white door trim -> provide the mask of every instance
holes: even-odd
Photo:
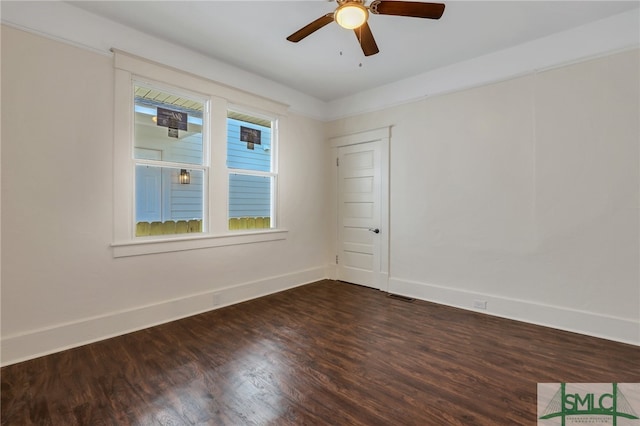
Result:
[[[331,150],[331,170],[333,171],[330,175],[332,180],[331,213],[332,220],[331,227],[333,237],[331,262],[328,271],[329,278],[337,279],[337,267],[334,263],[334,259],[338,252],[338,207],[337,203],[338,195],[338,173],[336,163],[338,156],[338,148],[342,147],[370,142],[380,141],[381,154],[380,217],[380,271],[376,271],[379,275],[379,290],[388,291],[389,273],[389,237],[390,233],[389,222],[390,201],[389,190],[389,168],[390,146],[391,126],[335,137],[329,139]]]

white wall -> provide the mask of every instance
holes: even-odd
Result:
[[[325,135],[334,136],[394,124],[391,145],[391,291],[467,308],[477,299],[488,300],[488,313],[640,344],[640,310],[638,228],[638,51],[628,51],[586,62],[390,108],[378,101],[403,103],[406,99],[379,95],[414,88],[414,78],[382,89],[374,94],[329,105],[181,48],[82,12],[66,4],[18,2],[3,5],[3,20],[88,48],[82,49],[10,28],[2,28],[2,270],[2,364],[9,363],[322,278],[331,257],[327,232],[333,219],[326,209],[331,193]],[[309,118],[376,109],[380,111],[324,123],[292,113],[282,122],[280,146],[280,223],[289,230],[287,240],[114,259],[109,246],[113,237],[113,65],[107,49],[114,46],[264,96],[288,102]],[[441,93],[487,82],[458,78],[454,85],[428,76],[419,77],[441,87],[428,93]],[[485,70],[486,57],[473,67],[458,65],[456,69]],[[489,81],[522,72],[508,67],[506,74],[490,75]]]
[[[281,226],[288,230],[287,240],[113,259],[110,245],[113,241],[113,116],[114,76],[112,57],[2,26],[2,360],[5,364],[191,314],[323,278],[327,243],[322,226],[311,225],[325,221],[324,138],[324,123],[292,114],[282,119],[280,141],[280,202]]]
[[[487,313],[538,323],[640,345],[639,202],[639,98],[640,62],[638,49],[572,65],[329,123],[330,137],[393,124],[391,142],[390,291],[469,309],[475,300],[488,300]]]

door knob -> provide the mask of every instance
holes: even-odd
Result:
[[[369,228],[368,230],[377,234],[381,231],[377,228]]]

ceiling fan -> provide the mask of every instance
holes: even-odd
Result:
[[[445,4],[394,0],[375,0],[368,6],[364,5],[366,0],[336,0],[338,4],[336,10],[317,19],[287,37],[289,41],[296,43],[334,21],[344,28],[353,29],[365,56],[377,54],[379,50],[367,21],[370,13],[378,15],[391,15],[434,19],[438,19],[444,14]]]

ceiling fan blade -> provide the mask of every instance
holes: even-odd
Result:
[[[370,28],[366,21],[363,25],[358,28],[354,29],[356,36],[357,37],[362,49],[365,56],[370,56],[378,53],[379,50],[374,37]]]
[[[384,0],[375,0],[370,4],[369,8],[373,14],[402,16],[434,19],[438,19],[444,14],[445,5],[440,3],[427,3],[410,1]]]
[[[298,42],[318,30],[334,21],[333,13],[328,13],[295,32],[286,38],[287,40],[293,42]]]

